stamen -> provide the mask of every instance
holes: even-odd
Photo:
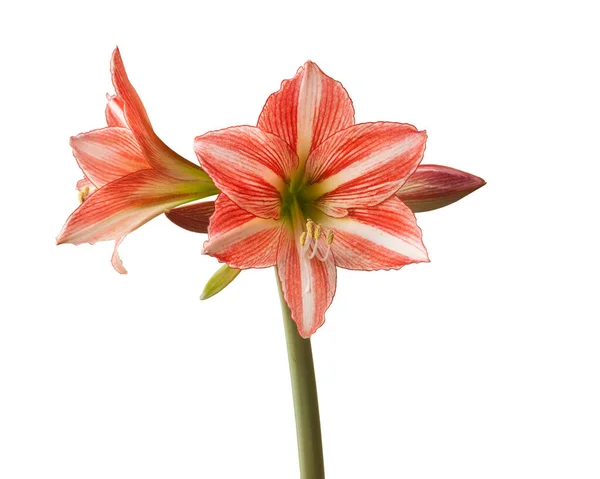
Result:
[[[300,239],[300,245],[304,247],[306,243],[307,237],[307,232],[305,231],[301,234]]]
[[[327,244],[330,245],[333,243],[334,237],[334,232],[331,230],[330,229],[327,233],[326,240]]]
[[[80,204],[83,203],[89,194],[89,186],[84,186],[79,192],[78,197]]]
[[[309,237],[313,237],[314,228],[315,224],[311,219],[308,219],[306,223],[306,227],[307,233]]]
[[[319,239],[321,235],[322,229],[321,225],[317,224],[316,225],[315,229],[314,227],[313,237],[316,241],[317,240]]]

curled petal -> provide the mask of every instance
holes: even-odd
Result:
[[[444,207],[457,201],[485,185],[486,181],[476,176],[450,167],[434,165],[420,165],[397,193],[398,197],[415,212],[424,212]]]
[[[166,211],[165,214],[170,221],[186,230],[198,233],[208,233],[209,219],[215,210],[215,201],[207,201],[183,206]]]
[[[135,138],[129,129],[117,127],[109,127],[80,134],[71,138],[70,142],[74,156],[85,175],[97,188],[136,171],[150,168]]]
[[[199,162],[220,190],[243,209],[257,216],[265,218],[278,218],[281,205],[281,195],[286,191],[286,184],[298,163],[296,155],[284,141],[272,134],[266,133],[255,127],[241,126],[207,133],[195,139],[195,149]]]
[[[308,196],[317,200],[316,204],[323,211],[331,216],[345,216],[349,208],[373,206],[392,196],[415,170],[423,157],[427,137],[425,132],[419,131],[411,125],[396,123],[381,122],[357,124],[342,131],[329,138],[310,155],[307,161],[305,177],[309,185],[306,189]]]
[[[111,263],[113,267],[118,273],[122,274],[126,274],[128,273],[124,266],[119,254],[118,249],[123,240],[124,240],[125,236],[123,236],[116,241],[111,259]]]
[[[203,183],[183,182],[148,169],[136,172],[105,185],[87,198],[69,217],[57,239],[57,244],[68,243],[78,244],[109,240],[121,241],[125,236],[164,211],[184,203],[202,198],[205,194]],[[113,264],[117,270],[123,267],[118,256],[113,256]]]
[[[120,103],[125,121],[133,133],[151,166],[158,171],[175,178],[184,179],[196,179],[206,176],[199,167],[188,161],[173,151],[158,138],[153,129],[145,109],[136,91],[129,80],[118,47],[113,52],[111,64],[111,71],[113,83],[117,94],[122,103]]]
[[[281,284],[283,296],[291,312],[291,317],[297,325],[300,336],[307,339],[325,322],[325,313],[333,300],[336,287],[336,270],[333,256],[329,255],[324,262],[315,258],[310,259],[299,240],[301,230],[301,226],[293,231],[289,228],[284,229],[279,246],[277,262],[277,271]]]
[[[417,226],[413,212],[397,198],[393,196],[374,207],[352,209],[348,211],[348,216],[341,218],[332,218],[325,215],[319,218],[319,222],[326,228],[333,230],[334,238],[331,246],[336,265],[343,268],[355,270],[365,270],[398,269],[408,264],[429,261],[426,249],[422,241],[421,229]]]
[[[340,83],[325,75],[315,63],[308,61],[299,70],[293,79],[282,82],[281,89],[269,97],[260,115],[257,125],[261,130],[275,134],[287,142],[297,153],[301,161],[305,161],[309,153],[327,138],[338,131],[354,124],[354,109],[349,95]]]
[[[277,247],[283,225],[282,221],[260,218],[240,208],[224,194],[220,194],[215,203],[215,211],[211,218],[208,233],[208,239],[204,245],[204,253],[214,257],[234,268],[241,269],[270,267],[275,264],[277,256]]]

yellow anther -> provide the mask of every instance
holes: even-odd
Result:
[[[85,186],[79,192],[78,197],[80,204],[81,202],[82,204],[89,194],[89,186]]]
[[[331,245],[334,240],[334,232],[331,230],[330,229],[327,233],[326,240],[327,244],[330,245]]]
[[[303,246],[306,244],[307,236],[307,232],[303,232],[300,237],[300,245]]]
[[[313,237],[316,241],[317,240],[319,239],[321,235],[322,229],[321,225],[317,224],[316,225],[314,229],[313,236]]]
[[[309,219],[306,224],[306,228],[308,235],[308,236],[313,237],[314,228],[315,224]]]

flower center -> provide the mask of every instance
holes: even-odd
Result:
[[[306,222],[305,230],[300,234],[300,245],[302,246],[304,254],[310,259],[316,258],[321,261],[326,261],[329,256],[332,244],[334,240],[334,232],[331,230],[325,231],[322,226],[309,219]]]

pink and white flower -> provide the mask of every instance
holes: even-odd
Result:
[[[116,94],[108,97],[106,112],[107,127],[81,134],[71,138],[71,145],[75,158],[85,177],[77,183],[81,204],[67,220],[57,239],[57,244],[68,243],[78,244],[109,240],[116,240],[111,263],[119,273],[127,273],[118,254],[118,246],[128,234],[167,209],[218,193],[213,183],[201,168],[178,155],[159,139],[152,127],[140,98],[128,79],[119,50],[115,48],[111,63],[112,79]]]
[[[204,252],[237,269],[270,267],[276,265],[284,296],[302,337],[308,338],[324,323],[326,311],[334,298],[336,284],[336,267],[358,270],[398,269],[407,264],[429,261],[413,211],[395,195],[418,167],[425,151],[426,133],[408,124],[385,122],[355,124],[352,102],[340,83],[327,76],[313,62],[307,62],[291,80],[284,81],[280,90],[269,97],[259,118],[257,127],[243,126],[210,132],[195,139],[195,150],[201,165],[220,190],[210,222]]]

